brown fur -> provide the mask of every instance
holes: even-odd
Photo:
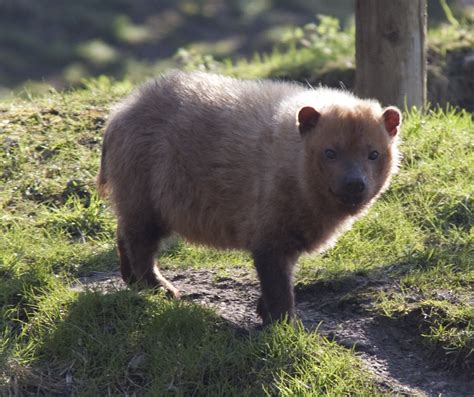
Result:
[[[138,281],[149,286],[163,285],[175,295],[179,294],[160,274],[153,261],[159,241],[174,231],[191,242],[226,249],[243,249],[252,253],[262,289],[258,310],[265,323],[294,313],[292,274],[298,256],[305,251],[323,251],[364,212],[387,186],[398,165],[397,140],[401,116],[396,108],[382,109],[376,101],[362,100],[342,91],[326,89],[309,89],[296,84],[268,81],[243,81],[210,74],[173,72],[143,86],[131,95],[112,113],[106,129],[98,186],[100,193],[109,195],[118,216],[118,243],[123,279],[130,283]],[[336,159],[328,159],[327,149],[335,151]],[[380,154],[374,161],[367,158],[375,150]]]

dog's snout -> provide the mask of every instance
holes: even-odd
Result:
[[[359,194],[363,192],[365,190],[366,186],[365,182],[364,182],[363,178],[359,177],[347,177],[345,181],[344,190],[345,188],[346,193],[353,194]]]

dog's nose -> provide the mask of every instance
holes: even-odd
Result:
[[[358,177],[354,178],[355,177],[351,178],[347,178],[345,182],[345,186],[344,187],[346,192],[352,194],[358,194],[362,193],[365,189],[366,186],[364,181],[362,178]]]

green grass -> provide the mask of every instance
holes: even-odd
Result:
[[[355,65],[355,27],[352,21],[342,29],[339,20],[330,16],[318,15],[314,23],[309,23],[301,27],[288,28],[285,32],[280,34],[280,40],[274,44],[273,50],[265,53],[257,53],[252,57],[221,58],[199,51],[192,47],[179,49],[172,64],[188,70],[199,69],[248,78],[287,78],[319,83],[335,85],[342,81],[346,84],[353,85]],[[441,23],[428,29],[427,45],[430,67],[447,76],[451,73],[450,68],[457,74],[462,74],[462,70],[455,64],[451,65],[449,55],[469,51],[474,45],[474,15],[466,13],[463,17],[454,23]],[[428,84],[436,85],[435,79],[430,77]]]
[[[419,243],[406,254],[398,258],[399,268],[392,271],[400,273],[399,290],[391,292],[398,298],[402,298],[404,304],[402,308],[391,305],[389,300],[382,298],[380,303],[388,314],[403,314],[415,310],[421,310],[425,337],[446,349],[446,353],[456,355],[458,349],[462,351],[461,357],[466,360],[466,364],[472,365],[474,357],[473,301],[474,269],[474,208],[472,194],[474,177],[470,170],[474,167],[473,138],[474,125],[470,114],[457,115],[453,110],[445,114],[439,110],[426,119],[416,114],[412,114],[405,129],[405,157],[402,170],[387,198],[396,200],[402,204],[408,221],[416,227],[416,233],[411,233],[411,240]]]
[[[20,88],[26,83],[37,91],[44,90],[51,82],[60,87],[79,84],[82,78],[105,74],[120,78],[132,76],[141,80],[145,74],[153,74],[174,62],[173,57],[179,47],[201,54],[212,54],[220,59],[231,57],[237,58],[264,49],[270,48],[281,41],[281,35],[294,24],[301,24],[310,20],[317,12],[330,13],[345,21],[353,11],[351,5],[340,1],[335,4],[328,4],[323,0],[308,2],[285,3],[279,0],[218,0],[193,2],[186,0],[162,0],[158,3],[148,0],[84,0],[80,3],[57,3],[46,12],[43,6],[31,0],[20,4],[13,2],[3,7],[0,17],[0,88]]]
[[[323,339],[316,334],[306,334],[303,330],[281,325],[248,337],[239,336],[210,311],[193,304],[167,300],[161,296],[124,291],[104,295],[97,292],[77,294],[60,287],[42,297],[32,308],[27,322],[31,325],[18,339],[28,339],[8,360],[9,365],[24,366],[24,372],[20,374],[19,382],[25,388],[34,386],[41,373],[45,378],[42,392],[49,393],[67,389],[68,383],[57,374],[69,374],[73,382],[70,387],[81,395],[127,394],[176,395],[292,395],[296,392],[312,392],[316,395],[338,395],[342,393],[361,395],[377,391],[367,376],[361,377],[362,370],[356,359],[343,349]]]
[[[271,52],[262,54],[257,53],[249,59],[241,57],[233,61],[229,58],[219,61],[208,55],[204,55],[195,51],[182,49],[178,51],[176,59],[181,67],[188,70],[201,69],[247,78],[262,78],[266,77],[279,78],[290,78],[311,81],[317,80],[319,76],[331,70],[337,69],[344,70],[354,68],[355,30],[353,24],[344,29],[341,29],[338,19],[320,15],[316,23],[309,23],[302,27],[288,29],[286,33],[282,35],[281,41]]]
[[[376,298],[373,307],[376,312],[402,321],[416,316],[415,331],[422,335],[429,348],[450,365],[472,367],[474,363],[474,309],[473,305],[474,289],[474,205],[472,196],[474,157],[474,125],[470,114],[436,110],[424,117],[415,111],[407,115],[403,131],[404,142],[402,146],[404,157],[399,174],[395,178],[389,191],[353,229],[342,237],[335,248],[322,257],[306,257],[302,262],[300,275],[302,283],[335,279],[346,273],[362,274],[371,280],[388,280],[385,288],[372,292]]]
[[[240,335],[213,313],[195,304],[169,301],[163,296],[129,290],[108,293],[72,291],[69,287],[78,277],[94,270],[117,269],[114,236],[115,220],[108,206],[96,197],[94,182],[98,167],[104,120],[111,105],[132,88],[129,83],[113,83],[104,78],[87,82],[84,89],[24,99],[15,98],[0,103],[0,297],[2,316],[0,322],[0,383],[6,390],[50,394],[72,391],[78,395],[127,394],[216,395],[366,395],[381,394],[352,353],[313,333],[280,325],[251,335]],[[405,114],[402,166],[390,189],[368,214],[328,252],[320,256],[306,256],[301,259],[297,282],[303,286],[320,281],[340,283],[349,275],[356,274],[383,287],[360,291],[372,301],[370,308],[376,316],[388,316],[414,329],[425,342],[428,350],[452,366],[472,367],[474,353],[473,298],[474,294],[473,209],[472,189],[474,185],[473,122],[470,114],[438,110],[422,115],[416,112]],[[179,242],[163,253],[161,260],[164,266],[209,268],[252,267],[248,255],[236,252],[220,252]]]
[[[106,294],[98,292],[75,292],[69,287],[78,277],[91,271],[117,269],[117,260],[114,250],[114,218],[107,206],[96,197],[94,180],[97,173],[103,122],[111,104],[130,89],[130,84],[112,84],[106,79],[88,82],[86,89],[62,93],[52,91],[49,95],[26,100],[14,99],[0,104],[1,185],[0,196],[0,299],[1,305],[0,384],[4,392],[39,393],[50,395],[72,392],[82,395],[133,393],[153,395],[185,395],[195,393],[205,395],[291,395],[295,392],[332,395],[347,393],[358,395],[378,393],[373,381],[362,369],[352,353],[317,335],[282,325],[250,336],[236,335],[234,329],[208,310],[194,304],[168,301],[164,296],[128,290]],[[220,253],[179,243],[166,251],[161,261],[167,266],[250,266],[249,256],[239,253]]]
[[[21,92],[24,86],[36,92],[44,92],[52,81],[57,87],[79,86],[83,78],[104,74],[137,82],[172,67],[209,70],[249,78],[257,77],[296,78],[303,81],[336,85],[342,80],[348,87],[353,85],[354,74],[355,34],[352,5],[341,1],[329,4],[320,0],[290,4],[275,0],[245,1],[202,1],[196,4],[186,0],[162,1],[158,5],[146,0],[103,1],[87,0],[73,6],[67,2],[57,6],[53,12],[46,13],[32,1],[25,4],[11,4],[0,17],[0,53],[4,61],[0,67],[0,95],[11,89]],[[444,12],[438,0],[429,2],[429,21],[428,42],[430,71],[429,84],[433,92],[443,89],[444,77],[452,77],[452,69],[464,80],[469,80],[468,74],[451,55],[462,57],[463,51],[469,51],[474,44],[473,13],[467,9]],[[288,17],[302,24],[308,21],[308,16],[314,16],[314,22],[298,27],[276,21],[274,14],[286,12]],[[38,31],[37,24],[55,27]],[[456,98],[470,95],[457,92]],[[316,15],[329,12],[332,16]],[[444,102],[445,97],[435,98]],[[251,35],[251,41],[243,32]]]

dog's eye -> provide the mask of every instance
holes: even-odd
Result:
[[[330,149],[326,149],[325,151],[325,155],[327,158],[332,160],[336,158],[336,153],[335,151]]]
[[[369,155],[369,160],[376,160],[378,158],[379,154],[377,151],[372,151]]]

